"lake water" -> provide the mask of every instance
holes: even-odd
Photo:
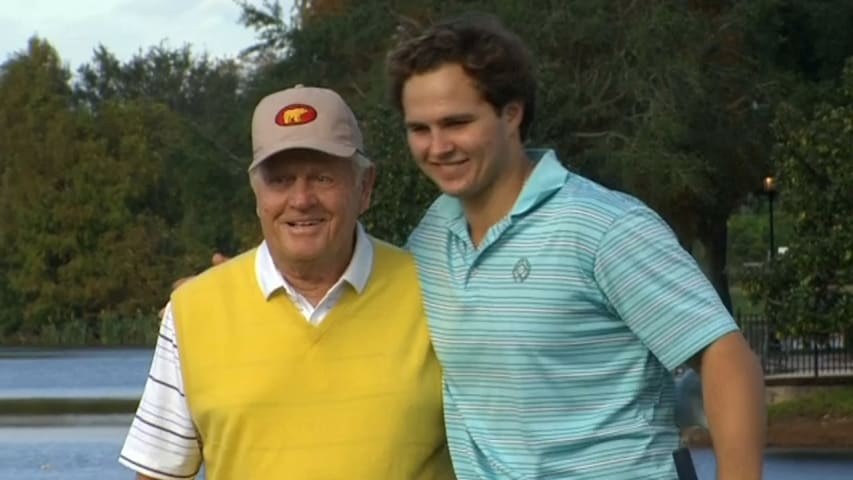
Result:
[[[27,417],[0,415],[0,480],[130,480],[134,474],[118,464],[116,460],[130,421],[131,415],[89,416],[49,416]],[[114,398],[137,397],[141,394],[152,352],[141,349],[63,350],[0,349],[0,400],[12,398]],[[853,480],[853,452],[769,450],[766,455],[765,478],[769,480]],[[714,480],[716,467],[710,450],[694,450],[693,456],[700,480]]]
[[[47,398],[135,398],[141,395],[153,352],[149,349],[75,349],[65,350],[43,349],[18,349],[0,348],[0,398],[26,398],[30,397]]]
[[[124,436],[127,430],[126,423],[112,425],[90,426],[81,425],[69,426],[56,425],[0,427],[0,480],[37,480],[131,479],[134,475],[118,464],[116,460]]]

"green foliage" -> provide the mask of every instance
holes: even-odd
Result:
[[[0,305],[0,323],[7,332],[18,330],[24,321],[20,314],[33,298],[32,291],[20,288],[41,264],[55,260],[46,253],[20,249],[31,241],[33,231],[26,228],[32,225],[42,229],[53,228],[49,219],[39,215],[39,210],[57,198],[41,195],[44,190],[62,188],[62,182],[51,177],[69,156],[65,145],[75,141],[73,116],[68,110],[70,99],[70,90],[67,85],[69,74],[61,65],[55,50],[44,41],[34,38],[29,43],[28,50],[12,57],[0,69],[2,81],[0,85],[0,186],[0,265],[4,273],[0,291],[9,302]]]
[[[754,47],[762,52],[762,57],[769,63],[809,82],[835,81],[842,72],[846,60],[853,51],[853,31],[849,27],[853,22],[853,3],[846,0],[739,0],[743,18],[756,26],[751,37]],[[804,91],[805,96],[811,96]]]
[[[0,283],[0,295],[11,300],[0,309],[0,326],[7,337],[76,344],[152,342],[157,326],[151,323],[176,277],[189,274],[208,264],[213,249],[235,251],[243,246],[233,218],[250,213],[251,198],[245,168],[249,158],[230,155],[230,149],[245,145],[245,133],[235,121],[234,112],[243,111],[239,98],[240,79],[235,65],[194,58],[188,50],[170,51],[157,48],[122,65],[104,49],[96,53],[94,64],[81,67],[81,81],[73,90],[56,54],[47,43],[34,40],[27,51],[5,63],[0,78],[0,128],[0,145],[3,189],[0,193],[0,230],[4,279]]]
[[[786,208],[794,218],[794,232],[789,251],[758,273],[751,287],[756,296],[765,299],[769,317],[774,318],[788,333],[818,338],[849,329],[853,326],[853,221],[853,169],[850,162],[853,157],[853,57],[847,67],[835,95],[807,114],[790,107],[781,109],[774,126],[778,136],[775,156],[780,168],[780,190],[786,197]]]
[[[743,156],[756,153],[744,146],[749,140],[732,134],[762,120],[747,107],[717,114],[720,103],[730,101],[719,90],[744,87],[739,94],[749,98],[760,90],[753,67],[747,61],[720,73],[707,51],[722,41],[718,31],[730,18],[713,18],[688,7],[684,2],[658,1],[648,4],[581,1],[540,4],[508,0],[469,2],[392,1],[349,2],[346,11],[322,15],[316,12],[296,28],[287,29],[278,3],[266,4],[266,10],[244,6],[244,20],[263,40],[252,49],[268,60],[259,74],[262,93],[292,83],[311,83],[332,87],[343,93],[365,124],[371,151],[383,164],[382,183],[374,215],[366,221],[380,229],[393,219],[400,230],[381,230],[395,240],[403,236],[435,192],[410,166],[399,165],[408,157],[397,118],[385,106],[381,60],[400,29],[471,9],[494,12],[527,41],[537,58],[541,90],[531,144],[556,147],[572,166],[604,183],[634,193],[662,212],[689,246],[700,229],[700,219],[712,218],[724,227],[728,215],[760,180],[761,162],[743,162]],[[678,52],[671,52],[672,45],[679,45]]]
[[[760,318],[764,310],[762,305],[755,303],[749,295],[739,284],[735,283],[730,289],[732,304],[732,310],[737,320],[741,323],[749,320],[753,318]]]
[[[853,387],[827,387],[807,396],[768,406],[768,417],[770,421],[797,418],[801,418],[825,420],[829,418],[853,418]]]
[[[245,169],[250,157],[250,118],[255,103],[266,94],[299,83],[330,87],[344,95],[362,123],[368,151],[380,170],[373,205],[362,220],[374,235],[401,245],[437,192],[411,161],[399,115],[385,99],[384,56],[401,30],[471,9],[492,12],[523,37],[535,55],[540,87],[530,145],[554,147],[572,168],[607,185],[637,195],[663,214],[688,250],[698,244],[709,276],[726,302],[728,275],[747,262],[763,262],[767,249],[766,199],[756,195],[764,175],[778,173],[781,184],[776,243],[791,249],[760,277],[745,275],[775,318],[791,318],[790,331],[815,333],[841,327],[842,310],[849,313],[850,257],[849,141],[850,84],[843,90],[836,81],[845,58],[853,54],[853,37],[849,28],[853,6],[844,0],[737,0],[723,3],[656,0],[647,2],[460,0],[299,0],[289,13],[275,0],[240,2],[243,24],[257,33],[257,44],[248,46],[241,61],[218,60],[183,49],[155,46],[123,63],[101,46],[73,81],[51,45],[38,38],[0,67],[0,337],[83,343],[150,343],[156,334],[156,311],[163,303],[173,280],[206,267],[213,250],[235,253],[255,244],[260,238]],[[783,98],[794,107],[786,110],[776,108]],[[769,153],[776,142],[775,168]],[[770,122],[778,110],[774,137]]]
[[[417,170],[406,147],[399,115],[390,108],[386,99],[382,60],[394,37],[400,13],[395,14],[384,1],[368,0],[355,3],[344,14],[320,15],[302,23],[302,28],[287,28],[284,40],[273,42],[267,40],[282,34],[283,12],[274,4],[268,4],[266,12],[244,6],[244,22],[257,30],[262,41],[251,50],[268,61],[259,65],[250,85],[250,96],[256,100],[267,93],[299,83],[334,88],[348,101],[361,122],[369,155],[378,167],[378,180],[372,206],[362,221],[372,234],[400,246],[438,192]],[[423,9],[422,2],[400,2],[401,7],[410,9],[419,5]],[[276,61],[268,60],[283,55]]]
[[[188,47],[178,50],[155,47],[123,64],[119,63],[111,53],[103,47],[96,52],[91,64],[84,65],[80,70],[81,82],[75,87],[75,100],[102,120],[100,125],[110,132],[109,106],[131,103],[152,108],[156,105],[168,116],[168,123],[139,126],[158,132],[157,145],[164,149],[162,156],[161,185],[149,202],[169,226],[181,230],[180,236],[192,252],[204,251],[203,260],[207,261],[210,250],[217,249],[229,252],[235,252],[249,245],[243,238],[257,239],[255,229],[234,229],[253,208],[245,168],[249,161],[248,129],[252,106],[243,94],[246,82],[239,64],[229,60],[212,60],[205,55],[195,56]]]
[[[729,269],[734,271],[743,268],[744,264],[765,262],[769,256],[769,243],[770,237],[769,226],[770,222],[767,204],[767,198],[763,196],[756,196],[754,203],[760,204],[760,207],[744,210],[731,216],[728,223],[729,239],[728,255]],[[794,220],[784,209],[785,205],[779,203],[778,198],[774,210],[774,238],[776,247],[787,247],[793,237],[793,226]]]

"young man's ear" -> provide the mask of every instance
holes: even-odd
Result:
[[[518,101],[511,101],[504,106],[502,110],[502,115],[508,125],[514,129],[519,129],[524,116],[524,106],[522,102]]]

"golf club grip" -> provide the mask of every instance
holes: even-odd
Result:
[[[676,468],[678,480],[698,480],[698,479],[689,449],[684,446],[673,451],[673,458]]]

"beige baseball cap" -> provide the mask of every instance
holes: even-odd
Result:
[[[249,167],[250,171],[272,155],[285,150],[298,148],[316,150],[340,157],[352,157],[357,151],[364,155],[363,138],[355,115],[340,95],[329,89],[297,85],[297,86],[268,95],[259,102],[253,114],[252,127],[253,159]]]

